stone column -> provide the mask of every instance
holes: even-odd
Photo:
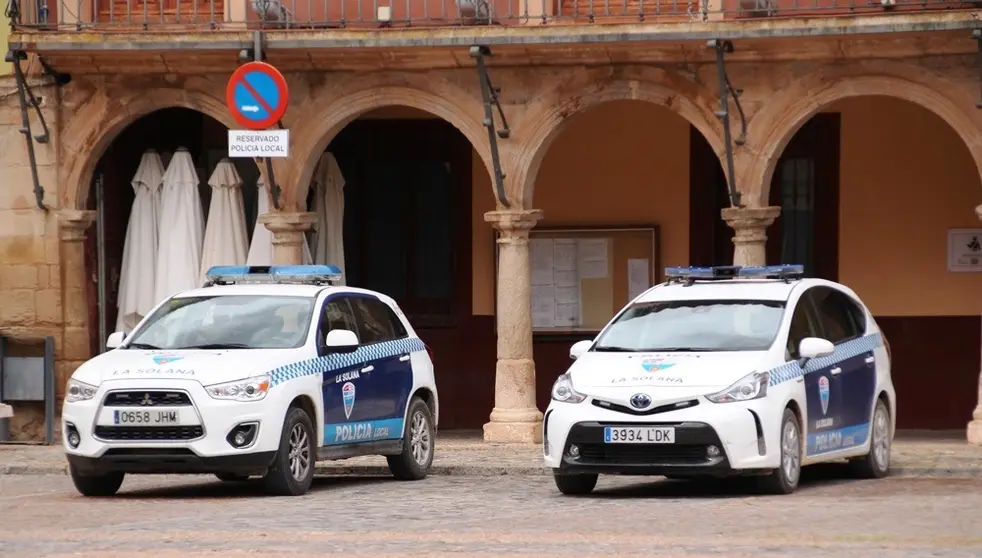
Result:
[[[497,333],[497,355],[495,385],[495,405],[490,416],[490,422],[484,425],[484,440],[494,442],[540,443],[542,439],[542,413],[536,408],[536,393],[535,370],[532,351],[531,286],[529,251],[529,231],[543,215],[541,210],[504,210],[485,213],[485,219],[501,234],[497,240],[498,250],[497,305],[496,311]]]
[[[722,217],[734,231],[734,255],[733,264],[737,266],[753,266],[766,265],[766,251],[767,229],[781,213],[781,207],[771,207],[755,208],[751,207],[739,208],[724,208],[721,212]]]
[[[259,217],[259,221],[263,223],[272,233],[273,255],[272,264],[277,265],[302,265],[302,243],[305,239],[304,235],[306,231],[310,229],[316,221],[316,213],[300,212],[284,212],[272,211]]]
[[[61,350],[56,356],[56,389],[58,401],[62,401],[66,380],[76,368],[92,356],[89,343],[89,309],[86,285],[85,254],[84,240],[97,215],[95,211],[65,209],[58,212],[60,246],[61,290],[64,329]]]
[[[979,383],[977,405],[973,412],[972,419],[967,426],[967,439],[969,443],[977,445],[982,445],[982,372],[980,372],[980,379]],[[975,207],[975,211],[979,219],[982,220],[982,205]]]

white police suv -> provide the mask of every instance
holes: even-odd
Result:
[[[579,341],[569,351],[575,362],[554,384],[551,402],[544,417],[544,458],[563,494],[584,494],[594,490],[599,474],[658,475],[677,477],[757,475],[767,491],[790,494],[797,488],[802,465],[847,458],[858,473],[868,478],[887,475],[896,414],[895,391],[890,377],[890,350],[872,315],[851,289],[830,281],[801,278],[802,266],[731,267],[666,269],[667,282],[650,288],[622,309],[593,341]]]
[[[385,455],[396,479],[424,479],[433,461],[438,402],[431,355],[395,302],[384,294],[357,288],[333,286],[341,271],[333,266],[212,267],[205,287],[178,294],[161,303],[126,337],[117,331],[107,343],[113,349],[82,364],[69,379],[63,411],[63,437],[72,479],[79,492],[91,496],[115,494],[127,473],[213,473],[226,482],[261,474],[269,493],[299,496],[311,487],[315,461],[373,454]]]

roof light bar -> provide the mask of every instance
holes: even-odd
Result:
[[[330,265],[283,265],[281,266],[213,266],[206,274],[206,286],[236,284],[271,284],[275,283],[298,284],[311,284],[316,285],[335,284],[340,280],[342,273],[338,267]]]
[[[674,280],[692,282],[696,280],[719,280],[741,278],[764,278],[787,279],[804,275],[804,266],[795,264],[790,265],[756,266],[744,267],[738,266],[692,267],[667,267],[664,272],[669,282]]]

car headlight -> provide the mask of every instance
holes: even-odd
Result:
[[[751,400],[765,397],[767,392],[770,376],[768,372],[754,372],[742,378],[732,385],[722,391],[706,396],[710,401],[716,403],[722,403]]]
[[[98,388],[83,382],[76,380],[72,378],[67,381],[65,402],[69,403],[90,400],[96,395]]]
[[[558,377],[552,388],[551,396],[553,400],[568,403],[578,403],[584,401],[586,396],[575,391],[572,384],[571,378],[567,372]]]
[[[270,377],[267,375],[263,375],[240,380],[205,386],[206,392],[215,399],[232,400],[248,402],[262,400],[266,395],[270,387]]]

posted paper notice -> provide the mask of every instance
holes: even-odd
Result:
[[[650,287],[650,259],[628,259],[627,265],[628,269],[628,297],[632,300],[641,294]]]

